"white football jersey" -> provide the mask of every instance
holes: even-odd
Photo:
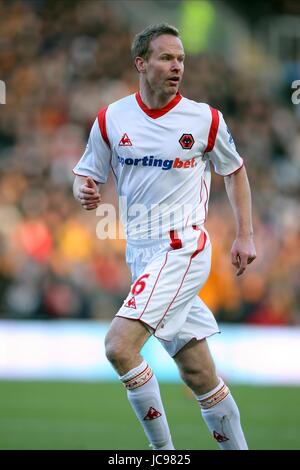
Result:
[[[93,125],[85,152],[74,169],[74,174],[92,177],[96,182],[105,183],[111,168],[115,177],[121,204],[120,211],[127,238],[133,239],[168,238],[170,230],[179,230],[192,225],[202,226],[206,220],[210,188],[210,161],[219,175],[226,176],[236,172],[244,163],[236,150],[232,137],[220,112],[204,103],[198,103],[183,97],[179,94],[164,108],[152,110],[143,103],[139,92],[115,102],[100,111]]]

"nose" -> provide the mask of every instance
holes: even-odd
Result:
[[[173,71],[177,71],[179,72],[181,70],[182,66],[182,62],[181,62],[176,59],[174,59],[171,64],[171,70]]]

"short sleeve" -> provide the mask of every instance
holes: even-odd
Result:
[[[217,113],[212,113],[212,119],[217,118],[218,120],[218,127],[215,126],[216,132],[215,141],[212,150],[208,154],[210,160],[213,164],[216,173],[222,176],[228,176],[233,173],[239,169],[243,166],[243,160],[237,151],[235,145],[233,138],[226,124],[222,114],[220,111],[214,110]],[[212,127],[213,129],[213,122]]]
[[[110,169],[111,151],[104,139],[100,130],[98,119],[96,119],[91,130],[85,151],[81,158],[73,170],[76,175],[83,176],[89,176],[97,182],[102,183],[106,183]]]

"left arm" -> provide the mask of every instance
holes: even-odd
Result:
[[[256,258],[256,252],[253,237],[252,215],[251,200],[251,193],[248,179],[245,167],[243,166],[239,171],[229,176],[224,177],[225,186],[228,197],[234,213],[237,227],[237,234],[231,250],[232,263],[237,269],[237,276],[241,275],[249,264]]]

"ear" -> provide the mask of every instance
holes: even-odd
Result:
[[[146,69],[145,59],[141,57],[136,57],[135,60],[135,66],[138,72],[140,73],[144,73]]]

